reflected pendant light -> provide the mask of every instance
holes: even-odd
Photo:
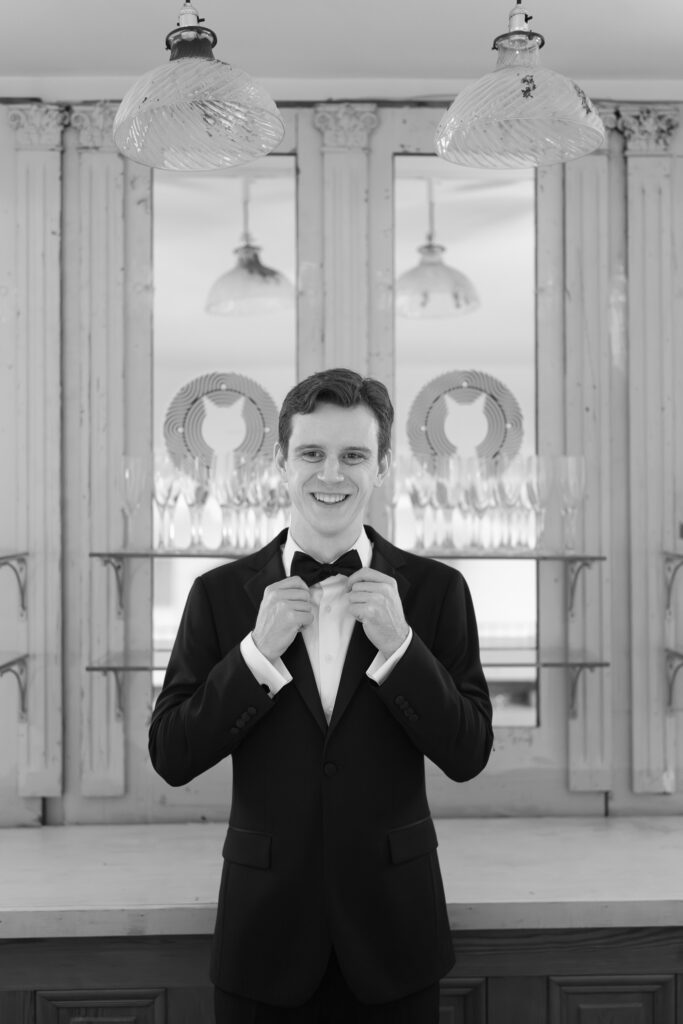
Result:
[[[428,230],[425,244],[419,247],[420,261],[416,267],[399,275],[396,284],[396,312],[402,316],[415,318],[452,316],[474,311],[480,304],[475,288],[463,273],[443,263],[445,247],[434,242],[434,210],[433,181],[427,178],[428,218]]]
[[[195,171],[218,169],[243,164],[267,154],[278,145],[284,134],[284,126],[274,102],[261,86],[245,72],[214,58],[213,50],[218,37],[209,29],[202,27],[196,9],[186,0],[178,18],[178,27],[166,36],[166,47],[170,52],[170,61],[142,76],[125,95],[116,114],[113,129],[115,145],[125,156],[137,162],[166,170]]]
[[[435,138],[435,148],[439,156],[453,163],[482,168],[517,168],[564,162],[590,153],[602,144],[605,132],[602,122],[590,100],[579,86],[569,79],[539,65],[539,50],[545,44],[542,36],[526,29],[531,18],[518,0],[509,17],[509,31],[494,40],[493,47],[498,53],[496,69],[460,92],[438,126]]]
[[[246,177],[243,181],[243,244],[236,248],[237,263],[235,267],[218,278],[209,291],[206,303],[206,311],[213,314],[259,314],[291,308],[294,302],[294,288],[288,279],[278,271],[262,264],[259,257],[260,247],[254,245],[249,230],[249,181]]]

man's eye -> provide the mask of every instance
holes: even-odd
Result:
[[[321,452],[318,450],[308,450],[301,453],[302,458],[309,460],[313,460],[317,459],[321,457]]]
[[[357,452],[350,452],[345,455],[346,461],[353,462],[357,462],[362,461],[364,457],[363,453]]]

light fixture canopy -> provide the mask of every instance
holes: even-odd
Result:
[[[274,312],[291,308],[294,302],[294,288],[290,281],[280,272],[264,265],[259,258],[260,247],[254,245],[249,229],[249,180],[246,176],[243,180],[243,225],[242,244],[234,250],[237,260],[236,266],[218,278],[212,286],[207,297],[205,309],[208,313],[223,315],[247,315]]]
[[[273,101],[260,84],[245,72],[214,58],[213,51],[217,38],[213,31],[203,26],[194,6],[186,0],[178,18],[178,26],[166,36],[166,48],[171,51],[169,62],[143,75],[126,93],[116,114],[113,130],[116,147],[127,157],[142,164],[167,170],[192,171],[213,170],[243,164],[267,154],[278,145],[284,134],[284,125]]]
[[[602,122],[590,100],[578,85],[569,79],[540,65],[538,52],[545,42],[543,36],[526,28],[531,17],[518,0],[509,17],[509,31],[494,40],[493,47],[498,53],[496,69],[461,91],[441,120],[435,135],[435,149],[439,156],[453,163],[482,168],[517,168],[564,162],[584,155],[598,148],[604,140],[605,131]]]
[[[428,229],[426,242],[417,249],[421,257],[417,266],[401,274],[397,279],[395,306],[398,315],[413,318],[431,318],[453,316],[475,311],[479,306],[479,298],[472,282],[460,271],[444,263],[443,258],[445,247],[434,241],[434,199],[432,178],[426,180],[428,205]]]

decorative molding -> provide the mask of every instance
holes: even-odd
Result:
[[[95,104],[80,105],[73,108],[71,115],[70,124],[78,131],[78,146],[82,149],[100,149],[110,151],[116,150],[113,138],[113,124],[119,104],[115,102],[102,101]]]
[[[617,130],[619,127],[619,117],[618,108],[615,102],[611,101],[596,101],[594,106],[607,131]]]
[[[671,105],[657,107],[630,105],[620,105],[616,113],[616,128],[624,135],[626,155],[661,155],[669,151],[673,137],[678,128],[680,119],[678,108]]]
[[[49,151],[62,149],[63,130],[69,121],[68,109],[61,105],[37,103],[33,104],[12,106],[8,114],[8,122],[16,133],[17,149]]]
[[[376,104],[360,104],[344,103],[342,104],[327,104],[317,106],[314,113],[314,125],[323,134],[323,145],[325,149],[368,149],[369,139],[379,122]]]

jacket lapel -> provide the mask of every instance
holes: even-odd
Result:
[[[327,732],[327,725],[316,682],[302,635],[299,633],[281,658],[292,676],[292,681],[312,715],[323,732]],[[256,608],[260,606],[266,586],[285,578],[281,554],[281,548],[287,537],[284,531],[261,551],[254,575],[247,582],[244,589]]]
[[[368,639],[360,622],[355,623],[343,668],[329,729],[330,734],[344,713],[377,653],[376,648]],[[398,568],[403,562],[401,551],[388,543],[367,525],[365,529],[373,544],[372,568],[395,578],[402,602],[410,586],[409,582]]]

